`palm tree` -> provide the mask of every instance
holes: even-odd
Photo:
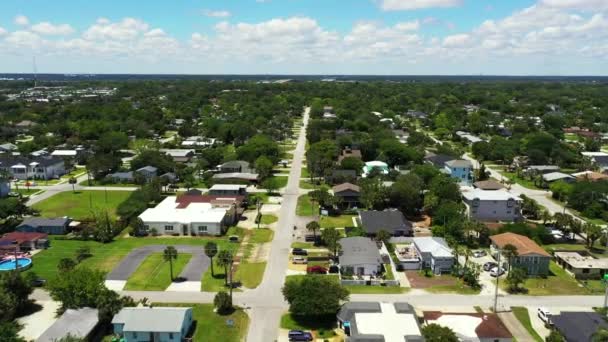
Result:
[[[316,231],[320,229],[320,226],[318,222],[316,221],[310,221],[306,226],[306,228],[307,230],[312,232],[314,237],[315,243],[316,241]]]
[[[546,223],[552,220],[552,216],[550,212],[549,211],[545,209],[546,210],[542,210],[541,214],[541,218],[543,222],[543,226],[544,225],[548,224]]]
[[[591,341],[594,342],[601,342],[608,341],[608,330],[600,327],[595,333],[593,333]]]
[[[70,177],[69,182],[69,184],[71,184],[73,189],[73,193],[75,193],[75,184],[77,183],[77,179],[74,177]]]
[[[467,248],[465,248],[463,253],[465,258],[465,261],[464,266],[466,270],[468,263],[470,256],[471,258],[473,253],[472,253],[471,249]]]
[[[219,266],[224,268],[225,280],[225,285],[228,286],[228,268],[232,266],[233,260],[233,256],[230,250],[223,250],[218,253],[218,257],[217,261],[218,265]]]
[[[205,244],[204,248],[204,252],[206,256],[210,258],[210,260],[212,276],[214,276],[214,270],[213,257],[217,256],[218,251],[218,247],[216,243],[210,241]]]
[[[508,271],[510,271],[513,258],[518,256],[517,248],[513,245],[512,244],[508,244],[504,246],[502,250],[502,254],[504,255],[507,260],[508,268],[507,266]]]
[[[376,235],[376,241],[386,243],[384,244],[388,244],[388,242],[391,237],[390,233],[383,229],[381,229]]]
[[[169,261],[170,265],[170,274],[171,280],[172,282],[174,278],[173,275],[173,269],[172,264],[174,259],[178,259],[177,258],[178,253],[174,246],[168,246],[164,249],[164,253],[163,257],[165,261]]]

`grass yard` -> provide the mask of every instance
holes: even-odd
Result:
[[[544,341],[533,328],[531,322],[529,314],[527,308],[523,307],[512,307],[512,312],[522,325],[534,339],[536,342],[540,342]]]
[[[51,236],[50,248],[42,251],[33,256],[33,267],[29,270],[48,280],[55,278],[58,274],[57,267],[60,259],[65,258],[74,258],[76,254],[76,250],[83,246],[88,246],[91,250],[92,256],[84,260],[80,265],[106,272],[110,271],[130,252],[135,248],[147,245],[195,245],[203,247],[206,242],[213,241],[217,243],[220,248],[227,248],[233,250],[238,249],[238,244],[228,242],[227,238],[199,237],[172,237],[118,238],[113,242],[105,244],[93,241],[61,240]]]
[[[476,290],[459,282],[458,284],[454,285],[440,285],[424,288],[427,292],[434,293],[453,293],[467,295],[475,295],[480,293],[480,289]]]
[[[321,228],[338,228],[353,227],[353,220],[354,215],[341,215],[339,216],[321,216],[320,220],[320,224]]]
[[[512,180],[516,183],[521,185],[522,186],[530,189],[541,190],[546,190],[536,186],[532,180],[527,179],[519,177],[517,177],[516,173],[512,172],[508,172],[498,169],[496,170],[499,172],[505,177]]]
[[[211,272],[211,267],[203,274],[201,287],[201,291],[214,292],[224,291],[228,291],[230,289],[225,284],[225,276],[224,269],[217,265],[217,261],[215,257],[213,260],[214,264],[214,276]]]
[[[192,341],[209,342],[219,341],[232,342],[240,342],[246,339],[249,323],[249,317],[242,309],[238,308],[232,313],[228,315],[220,315],[214,312],[214,308],[213,304],[185,304],[163,303],[154,303],[154,306],[187,307],[192,307],[193,311],[193,319],[196,323],[194,332],[192,337]],[[232,325],[227,324],[228,320],[233,321]]]
[[[13,192],[21,194],[23,196],[29,196],[34,194],[43,193],[44,191],[45,190],[35,189],[28,189],[24,187],[20,187],[18,190],[14,188],[11,189],[11,192]]]
[[[252,229],[251,231],[251,235],[249,241],[251,243],[266,243],[272,241],[274,235],[274,231],[270,229],[266,228],[262,228],[258,229]]]
[[[304,178],[309,178],[310,176],[310,174],[307,168],[308,167],[302,167],[301,172],[301,177]]]
[[[125,290],[131,290],[135,291],[139,290],[148,291],[163,291],[171,284],[170,273],[170,263],[163,258],[163,253],[153,253],[148,256],[140,265],[126,283]],[[177,278],[183,269],[190,260],[192,255],[190,254],[178,254],[177,259],[173,261],[173,276]]]
[[[287,186],[289,176],[273,176],[272,179],[273,177],[276,181],[278,185],[278,188],[283,188]]]
[[[337,327],[335,317],[325,317],[317,318],[301,317],[286,313],[281,318],[280,326],[282,329],[295,330],[300,330],[311,331],[316,339],[329,339],[337,335],[334,331]]]
[[[274,215],[269,214],[265,214],[264,216],[263,214],[260,220],[261,224],[266,225],[268,225],[274,223],[278,221],[278,217]]]
[[[308,249],[315,248],[314,243],[306,242],[294,242],[291,244],[291,248],[299,248]]]
[[[91,217],[93,211],[107,209],[110,215],[116,217],[116,207],[121,203],[126,200],[131,193],[130,191],[77,191],[74,193],[70,191],[59,193],[49,198],[34,205],[33,208],[39,211],[42,217],[57,217],[68,216],[78,220]]]
[[[139,187],[138,185],[129,183],[117,183],[105,184],[102,182],[98,180],[91,179],[90,185],[88,180],[84,180],[78,184],[82,186],[96,186],[111,187],[126,188]]]
[[[411,289],[398,286],[377,286],[355,285],[348,285],[344,287],[347,288],[351,294],[399,294],[406,293]]]
[[[318,212],[318,208],[319,208],[317,203],[314,204],[314,208],[309,196],[307,195],[302,195],[298,197],[297,207],[296,210],[296,214],[300,216],[311,216]]]
[[[309,182],[311,181],[307,180],[300,180],[299,183],[299,187],[302,189],[311,190],[315,189],[319,187],[318,185],[316,186]]]
[[[546,278],[528,278],[523,285],[529,292],[526,294],[539,296],[546,295],[586,295],[590,294],[590,291],[582,286],[579,282],[569,275],[559,266],[555,262],[551,261],[550,264],[550,275]],[[505,287],[505,283],[502,281],[501,286]]]
[[[242,263],[238,265],[236,273],[234,275],[234,280],[240,282],[246,288],[251,289],[255,288],[259,286],[262,280],[266,266],[266,262],[261,262],[257,263]]]

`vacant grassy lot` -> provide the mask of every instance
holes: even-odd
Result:
[[[257,287],[261,283],[264,273],[266,265],[266,262],[261,262],[257,263],[242,263],[237,266],[237,270],[234,276],[234,280],[237,282],[241,282],[242,285],[246,288],[252,289]]]
[[[310,174],[307,168],[308,167],[302,167],[301,172],[301,176],[302,178],[306,178],[310,177]]]
[[[308,195],[302,195],[298,197],[297,207],[296,210],[296,214],[300,216],[310,216],[315,215],[318,211],[318,205],[316,202],[314,205],[314,209],[312,203]]]
[[[349,285],[345,286],[351,294],[399,294],[408,292],[411,289],[397,286],[377,286],[355,285]]]
[[[532,326],[528,310],[524,307],[511,307],[512,311],[515,316],[534,339],[534,340],[538,342],[542,342],[543,340],[534,329]]]
[[[558,266],[555,262],[551,261],[550,266],[550,275],[546,278],[528,278],[523,285],[528,291],[527,295],[536,295],[540,296],[545,295],[586,295],[591,294],[591,291],[581,286],[574,278],[567,274],[565,270]],[[500,286],[505,286],[504,281]]]
[[[268,225],[274,223],[278,221],[278,217],[274,215],[268,214],[263,214],[260,221],[262,225]]]
[[[193,311],[193,321],[195,321],[195,329],[191,341],[212,342],[218,341],[235,342],[245,341],[249,323],[249,317],[242,309],[238,308],[232,313],[228,315],[220,315],[214,312],[214,306],[211,304],[190,304],[154,303],[154,306],[185,307],[192,307]],[[227,323],[230,319],[233,323],[230,327]]]
[[[353,227],[353,221],[354,215],[341,215],[339,216],[321,216],[320,220],[320,224],[321,228],[338,228]]]
[[[329,339],[336,336],[334,329],[336,329],[336,320],[330,317],[322,318],[315,317],[315,318],[300,317],[287,313],[282,316],[280,326],[282,329],[311,331],[316,339]]]
[[[291,244],[291,248],[301,248],[306,249],[315,248],[314,244],[310,242],[294,242]]]
[[[33,208],[39,211],[42,217],[57,217],[68,216],[77,219],[82,219],[91,217],[94,212],[98,210],[103,210],[107,209],[110,215],[115,216],[117,206],[125,200],[132,193],[129,191],[77,191],[74,193],[72,191],[59,193],[49,198],[34,205]]]
[[[299,183],[299,187],[302,189],[312,190],[320,187],[317,185],[312,184],[309,180],[300,180]]]
[[[251,235],[249,241],[251,243],[264,243],[272,241],[273,235],[274,237],[274,233],[271,229],[265,228],[261,228],[259,229],[252,229],[251,231]]]
[[[129,278],[125,287],[125,290],[164,291],[171,283],[170,268],[170,263],[163,258],[163,253],[153,253],[148,256],[137,269],[133,275]],[[177,259],[173,261],[173,276],[177,278],[183,269],[190,260],[192,255],[190,254],[178,254]]]
[[[120,183],[102,184],[104,183],[98,180],[91,179],[90,183],[89,184],[89,180],[85,180],[79,183],[79,185],[84,186],[96,186],[115,187],[139,187],[139,186],[135,184],[125,183]]]

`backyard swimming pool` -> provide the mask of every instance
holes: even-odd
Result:
[[[0,262],[0,272],[5,271],[15,270],[16,269],[16,265],[18,264],[19,269],[26,269],[30,267],[32,263],[32,260],[28,258],[17,258],[17,263],[14,260],[5,260]]]

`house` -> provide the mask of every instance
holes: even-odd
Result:
[[[174,183],[178,181],[178,177],[175,173],[171,172],[167,172],[159,176],[159,178],[164,179],[170,183]]]
[[[403,302],[387,303],[389,302],[348,302],[343,304],[337,315],[338,327],[343,330],[346,336],[346,342],[401,342],[405,341],[410,342],[424,342],[416,313],[413,307],[407,303]]]
[[[462,189],[463,201],[465,205],[467,215],[472,219],[480,221],[507,221],[509,222],[521,220],[521,198],[505,190],[492,190],[470,189]]]
[[[114,333],[122,337],[125,342],[146,342],[150,341],[161,342],[174,342],[185,341],[189,333],[193,323],[193,319],[192,308],[184,307],[125,307],[115,315],[111,321]]]
[[[191,149],[160,149],[160,152],[162,152],[166,154],[171,157],[174,162],[179,163],[186,163],[190,161],[194,156],[195,151]]]
[[[394,128],[393,133],[399,142],[406,144],[409,137],[409,133],[401,129],[395,129]]]
[[[248,173],[238,172],[235,172],[231,173],[220,173],[214,174],[212,178],[215,180],[230,181],[243,182],[241,181],[250,182],[257,182],[259,177],[260,176],[256,173]]]
[[[66,217],[53,218],[31,217],[25,219],[21,224],[16,227],[16,230],[20,232],[36,232],[49,234],[54,235],[62,235],[67,233],[69,229],[70,219]]]
[[[135,171],[136,172],[144,177],[148,182],[153,178],[157,176],[157,168],[149,165],[144,167],[140,168]]]
[[[552,315],[553,328],[560,332],[568,342],[588,341],[592,341],[592,337],[595,332],[601,328],[608,329],[608,324],[603,316],[595,312],[566,312],[562,311],[559,315]]]
[[[343,159],[351,157],[353,158],[362,159],[362,155],[360,150],[358,149],[352,149],[349,147],[347,147],[342,150],[341,154],[338,158],[338,162],[341,163]]]
[[[576,178],[568,174],[567,174],[560,172],[551,172],[542,175],[543,182],[549,184],[558,181],[562,181],[567,183],[571,183],[575,181],[577,179]]]
[[[608,180],[608,175],[602,173],[591,171],[582,171],[584,172],[579,172],[571,174],[576,178],[577,181],[589,181],[591,182],[604,181]]]
[[[130,171],[126,172],[117,172],[110,174],[109,173],[106,177],[117,183],[133,183],[134,181],[134,175],[133,171]]]
[[[0,169],[8,172],[14,178],[22,180],[35,179],[41,179],[46,180],[58,178],[66,174],[65,163],[62,158],[49,156],[31,157],[0,155]]]
[[[473,144],[475,143],[484,141],[484,140],[478,137],[467,132],[461,131],[457,131],[455,134],[462,139],[468,141],[469,144]]]
[[[582,155],[591,159],[592,163],[598,167],[601,171],[603,171],[608,168],[608,153],[604,152],[581,152],[581,156]]]
[[[251,167],[249,162],[245,161],[240,161],[236,160],[238,161],[230,161],[223,164],[218,167],[219,171],[219,173],[252,173],[256,171]]]
[[[466,160],[451,160],[446,162],[445,163],[445,167],[446,173],[450,175],[453,178],[458,180],[462,184],[470,184],[473,179],[473,165],[470,161]]]
[[[509,342],[513,340],[512,335],[497,314],[489,313],[447,313],[435,311],[425,311],[423,314],[425,324],[435,324],[449,328],[455,333],[459,341],[492,342]]]
[[[180,144],[184,147],[210,147],[214,145],[217,141],[217,139],[213,138],[207,138],[199,136],[192,136],[187,138]]]
[[[440,169],[445,169],[446,163],[450,161],[457,159],[453,157],[448,155],[440,154],[428,153],[424,158],[425,162],[431,164]]]
[[[530,165],[532,166],[528,166],[525,170],[525,173],[532,175],[547,174],[545,173],[558,172],[560,169],[560,167],[555,165]]]
[[[412,240],[416,251],[420,258],[421,264],[421,268],[427,268],[431,269],[433,273],[438,274],[450,272],[455,261],[452,250],[444,239],[439,237],[414,237]]]
[[[376,242],[366,237],[349,237],[340,239],[339,243],[341,247],[339,257],[339,264],[343,273],[348,273],[361,276],[374,276],[382,272],[382,259]]]
[[[69,335],[73,337],[85,340],[90,340],[95,334],[96,329],[99,323],[99,312],[97,309],[85,307],[76,310],[72,309],[67,309],[58,320],[53,323],[35,342],[55,342]]]
[[[373,171],[375,171],[382,175],[388,175],[389,173],[389,168],[387,164],[381,161],[370,161],[365,163],[363,170],[362,177],[366,178]]]
[[[505,246],[509,244],[514,246],[517,251],[517,256],[512,259],[511,267],[518,268],[522,268],[526,270],[529,276],[546,276],[549,271],[549,266],[551,259],[551,255],[528,237],[513,233],[509,232],[491,236],[491,253],[497,260],[499,252],[501,253]],[[507,264],[507,260],[502,254],[501,259],[503,264]]]
[[[480,189],[481,190],[491,191],[504,189],[504,187],[501,183],[494,180],[486,180],[484,181],[480,181],[473,183],[474,188]]]
[[[359,211],[359,220],[363,228],[369,236],[375,236],[379,231],[384,230],[393,236],[413,236],[413,227],[411,222],[407,220],[401,212],[397,210],[386,210],[384,211]]]
[[[417,119],[426,119],[428,116],[428,114],[424,112],[420,111],[413,110],[409,110],[404,114],[407,116]]]
[[[566,270],[566,272],[578,279],[601,279],[608,271],[608,258],[596,258],[585,252],[580,252],[555,252],[554,255],[556,263]]]
[[[14,231],[16,232],[5,233],[0,239],[0,245],[3,246],[12,245],[10,246],[18,245],[18,251],[29,251],[39,249],[43,249],[48,248],[49,244],[48,238],[48,234],[44,233],[34,232],[24,232]]]
[[[357,173],[355,170],[345,169],[335,169],[330,176],[326,177],[326,182],[332,184],[338,184],[346,182],[355,182],[357,179]]]
[[[340,199],[340,203],[342,207],[349,208],[357,207],[359,205],[360,191],[360,187],[356,185],[349,183],[343,183],[333,187],[332,191],[335,196]]]
[[[27,132],[32,128],[38,124],[30,120],[22,120],[14,125],[14,126],[18,132],[23,132],[21,133]]]
[[[18,150],[18,148],[15,144],[9,143],[3,143],[5,144],[0,144],[0,153],[11,153],[14,151]]]
[[[0,178],[0,198],[2,198],[7,197],[10,191],[10,182],[7,180],[1,180]]]
[[[247,196],[247,186],[238,184],[214,184],[209,190],[209,195],[224,195],[243,196]]]
[[[154,208],[149,208],[138,216],[143,222],[146,232],[154,228],[158,234],[184,235],[220,235],[224,233],[227,227],[235,223],[242,212],[240,206],[244,199],[244,196],[230,196],[202,195],[194,193],[187,193],[180,196],[169,196],[166,198]]]

